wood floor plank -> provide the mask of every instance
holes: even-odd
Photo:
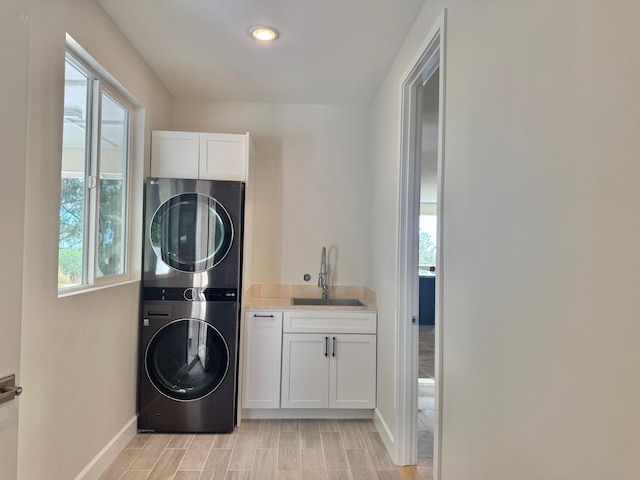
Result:
[[[351,473],[347,470],[327,470],[328,480],[352,480]]]
[[[258,435],[258,431],[252,431],[240,432],[237,433],[237,438],[234,446],[229,464],[229,470],[250,470],[253,464],[257,442]]]
[[[208,434],[202,434],[200,435],[196,435],[192,442],[191,442],[179,468],[179,471],[202,470],[206,461],[216,435]]]
[[[366,450],[360,449],[347,449],[346,452],[353,480],[368,480],[375,479],[377,476],[376,471],[370,458]]]
[[[300,420],[300,431],[301,435],[302,447],[308,449],[316,449],[321,448],[321,442],[319,425],[318,420],[312,419],[305,420]]]
[[[302,448],[301,453],[301,469],[302,477],[306,480],[327,480],[327,474],[322,449],[318,448],[310,449]]]
[[[372,419],[361,419],[360,420],[356,420],[362,433],[373,432],[377,432],[377,429]]]
[[[303,478],[300,470],[277,470],[276,475],[276,480],[303,480]]]
[[[225,480],[250,480],[251,478],[251,470],[229,470],[225,476]]]
[[[149,439],[140,453],[132,463],[132,464],[129,468],[132,470],[152,470],[158,460],[174,435],[167,434],[153,434]]]
[[[276,470],[278,455],[277,449],[265,449],[257,448],[256,451],[253,465],[251,471],[251,480],[273,479],[276,475]]]
[[[206,461],[200,478],[204,480],[224,480],[228,467],[232,453],[232,449],[224,449],[212,448]]]
[[[175,434],[169,443],[167,448],[188,448],[191,443],[196,436],[192,434]]]
[[[120,480],[147,480],[148,476],[150,475],[151,471],[136,470],[127,470],[120,478]]]
[[[300,432],[296,431],[281,431],[280,433],[278,449],[277,470],[300,470],[301,466],[300,459]]]
[[[338,421],[334,419],[319,419],[318,422],[319,426],[319,430],[322,432],[335,432],[339,431]]]
[[[397,469],[400,475],[402,480],[421,480],[420,475],[415,466],[402,466]]]
[[[259,419],[246,419],[242,421],[242,423],[237,428],[238,431],[259,431],[261,420]]]
[[[339,422],[340,433],[345,447],[345,449],[366,449],[365,444],[358,422],[354,420],[345,420]]]
[[[130,441],[126,448],[143,448],[149,440],[151,438],[152,434],[145,434],[137,433]]]
[[[280,429],[280,420],[262,420],[259,427],[257,448],[277,448],[278,444]]]
[[[340,432],[323,432],[321,434],[322,445],[325,458],[325,462],[327,470],[348,470],[349,468],[347,457],[341,437]]]
[[[147,480],[172,480],[177,471],[180,464],[186,452],[186,449],[172,449],[166,448],[148,477]]]
[[[377,478],[379,480],[405,480],[399,471],[395,468],[387,470],[376,470]],[[416,477],[415,480],[419,480],[419,477]]]
[[[280,430],[284,432],[294,432],[299,431],[299,425],[300,421],[297,419],[284,419],[286,420],[281,420],[281,425]]]
[[[230,433],[220,434],[216,434],[213,444],[213,448],[233,448],[236,440],[237,434],[237,430]]]
[[[173,480],[199,480],[200,478],[201,471],[197,470],[199,471],[178,471],[174,477]]]
[[[395,466],[386,449],[382,440],[378,432],[368,432],[363,434],[366,446],[373,464],[376,469],[384,469],[387,467]]]
[[[142,449],[140,448],[125,448],[115,459],[99,479],[100,480],[119,480],[123,474],[129,467]]]

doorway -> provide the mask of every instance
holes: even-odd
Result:
[[[435,424],[437,417],[435,406],[435,297],[437,269],[438,193],[438,138],[439,116],[439,66],[421,86],[421,148],[416,162],[420,161],[420,178],[418,220],[418,280],[419,284],[418,297],[418,356],[417,465],[422,477],[432,476],[434,445]]]
[[[410,65],[402,84],[402,151],[401,158],[398,307],[398,388],[397,463],[401,465],[417,465],[422,477],[438,479],[441,430],[441,373],[443,312],[441,307],[443,276],[443,205],[442,200],[444,145],[445,27],[446,9],[427,36]],[[435,270],[422,276],[433,276],[433,321],[430,344],[432,348],[432,370],[428,373],[422,368],[425,381],[420,381],[419,353],[420,349],[420,248],[418,240],[420,236],[421,208],[435,214],[436,227],[432,241],[435,247]],[[419,390],[426,394],[419,401]],[[418,415],[419,405],[423,414]]]

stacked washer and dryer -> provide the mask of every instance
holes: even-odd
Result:
[[[237,378],[239,323],[239,298],[241,290],[244,183],[232,181],[150,178],[145,185],[145,220],[140,362],[138,399],[139,407],[138,431],[150,432],[231,432],[236,424]]]

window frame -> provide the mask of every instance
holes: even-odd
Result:
[[[68,61],[88,78],[88,95],[87,104],[84,170],[84,212],[82,266],[82,276],[80,284],[57,287],[59,297],[109,286],[122,284],[131,280],[132,268],[131,240],[133,212],[132,199],[132,189],[135,128],[136,105],[130,100],[131,96],[109,73],[88,55],[68,43],[65,54],[65,68]],[[100,275],[98,266],[101,171],[102,110],[103,94],[126,112],[125,143],[125,166],[123,170],[122,207],[122,272],[111,275]],[[61,162],[59,182],[63,177],[63,166]]]

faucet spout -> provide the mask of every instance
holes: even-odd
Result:
[[[328,299],[328,283],[326,251],[326,247],[322,247],[320,272],[318,279],[318,287],[322,289],[322,299],[324,300]]]

